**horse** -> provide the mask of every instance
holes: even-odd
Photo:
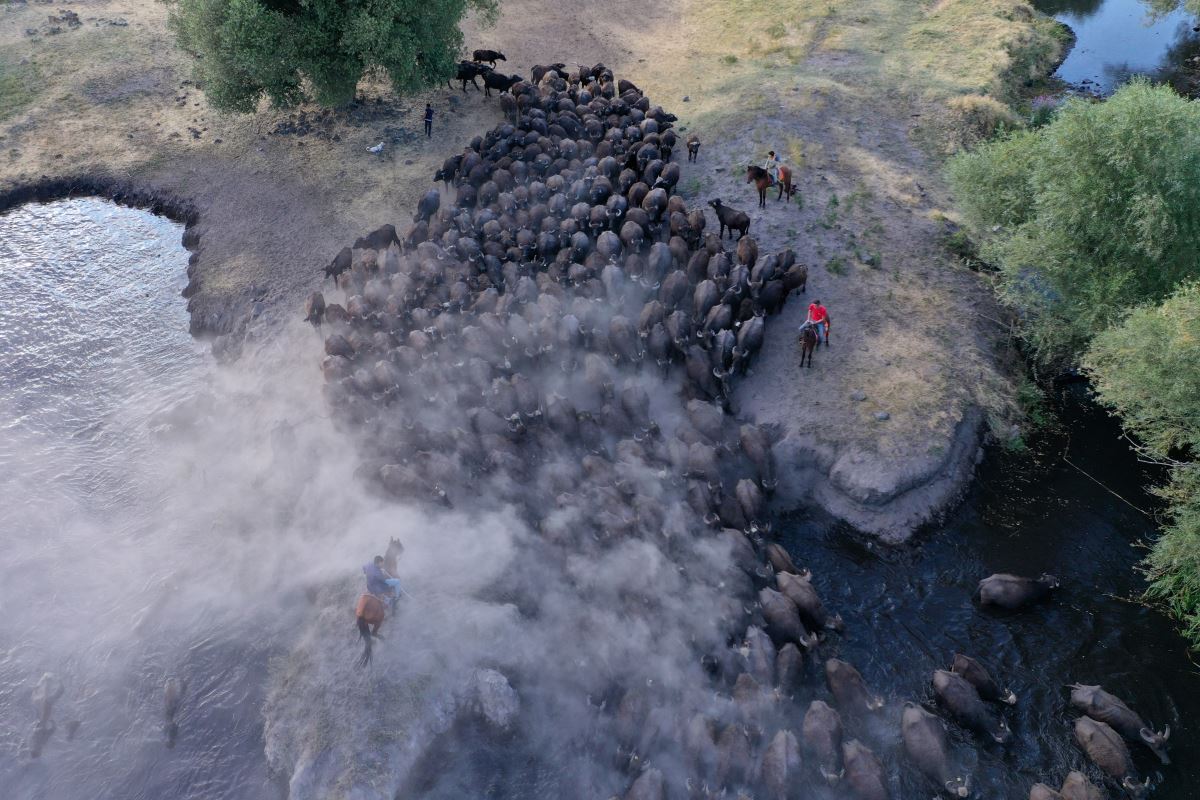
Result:
[[[759,208],[765,208],[766,202],[766,192],[772,182],[769,174],[766,169],[752,165],[747,167],[746,178],[747,183],[754,182],[758,191],[759,203]],[[795,191],[791,181],[792,175],[790,168],[781,164],[778,168],[780,177],[777,183],[779,187],[778,201],[786,196],[789,203]]]
[[[364,643],[364,650],[357,662],[360,667],[365,666],[371,661],[373,638],[380,638],[378,631],[386,617],[386,606],[380,598],[370,593],[362,593],[357,602],[355,612],[356,626],[360,636]],[[398,559],[404,549],[402,542],[393,536],[384,555],[384,570],[390,575],[395,575]]]
[[[801,348],[801,352],[800,367],[804,367],[806,355],[808,362],[808,367],[812,368],[812,356],[813,352],[817,346],[819,339],[815,325],[806,325],[801,328],[799,336]]]
[[[356,625],[360,636],[364,644],[364,649],[357,662],[358,667],[364,667],[370,663],[372,656],[373,638],[380,638],[378,631],[386,616],[385,605],[383,601],[375,595],[370,593],[364,593],[359,596],[355,611]]]

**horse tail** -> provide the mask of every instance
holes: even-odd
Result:
[[[361,614],[356,617],[356,624],[360,637],[363,641],[363,651],[356,663],[360,667],[365,667],[371,660],[373,643],[369,625]]]

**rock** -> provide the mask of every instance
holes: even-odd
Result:
[[[881,421],[886,421],[890,418],[890,414],[885,411],[879,411],[874,414],[876,420]]]
[[[690,102],[690,98],[689,96],[685,96],[682,98],[682,102]]]
[[[858,390],[854,390],[850,395],[852,400],[860,402],[866,400],[866,395],[864,391]]]

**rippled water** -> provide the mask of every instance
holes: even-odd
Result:
[[[1055,74],[1068,83],[1081,84],[1094,91],[1107,94],[1137,74],[1170,83],[1184,93],[1196,90],[1195,77],[1200,71],[1200,64],[1193,60],[1200,52],[1200,33],[1195,30],[1200,21],[1195,15],[1196,3],[1183,0],[1033,0],[1036,7],[1071,27],[1077,42]]]
[[[261,689],[262,654],[234,651],[226,622],[196,614],[182,627],[161,612],[188,562],[165,515],[179,484],[163,471],[162,450],[212,365],[188,333],[186,303],[181,297],[188,255],[180,243],[181,225],[94,198],[26,206],[0,216],[0,506],[5,540],[0,559],[0,720],[0,796],[7,798],[263,797],[266,782],[256,693]],[[29,753],[36,716],[30,692],[46,670],[58,675],[66,689],[53,712],[56,730],[37,759]],[[190,679],[178,746],[168,750],[163,733],[163,683],[170,674]],[[73,740],[66,740],[70,723],[80,723]]]
[[[1142,470],[1111,419],[1081,400],[1084,388],[1076,385],[1063,399],[1064,431],[1044,442],[1033,460],[990,453],[964,503],[940,529],[919,536],[914,546],[888,550],[865,544],[837,527],[798,517],[786,522],[788,546],[816,572],[831,604],[846,617],[847,635],[832,646],[896,703],[908,698],[932,704],[931,673],[946,666],[956,650],[980,658],[1019,695],[1020,703],[1006,716],[1015,734],[1007,747],[977,744],[974,736],[955,734],[963,761],[975,764],[980,797],[1025,798],[1030,785],[1039,780],[1057,786],[1068,770],[1087,766],[1074,742],[1066,683],[1100,684],[1124,699],[1157,728],[1170,724],[1172,766],[1162,767],[1141,748],[1134,748],[1136,764],[1160,781],[1153,798],[1179,800],[1197,797],[1200,784],[1200,745],[1195,722],[1200,716],[1200,677],[1170,619],[1135,602],[1145,585],[1134,569],[1155,529],[1153,521],[1091,480],[1095,478],[1144,510],[1155,508],[1142,486],[1160,477]],[[1050,603],[1022,614],[982,613],[971,601],[979,579],[997,571],[1036,576],[1044,571],[1059,576],[1063,587]],[[896,760],[897,705],[889,721],[869,736],[887,757]],[[927,797],[908,770],[895,797]],[[1063,455],[1092,475],[1088,477],[1063,460]]]

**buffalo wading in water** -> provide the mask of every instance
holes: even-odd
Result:
[[[1143,783],[1137,780],[1130,753],[1122,737],[1109,725],[1085,716],[1076,720],[1074,727],[1075,740],[1089,760],[1117,782],[1134,798],[1141,798],[1148,794],[1150,782],[1147,778]]]
[[[983,665],[975,659],[965,655],[956,653],[949,671],[960,675],[975,687],[982,699],[992,702],[1002,702],[1009,705],[1015,705],[1018,697],[1009,689],[1001,687],[991,676]]]
[[[1037,578],[1030,578],[1002,573],[998,573],[981,580],[978,587],[978,595],[981,606],[1012,610],[1020,610],[1048,598],[1051,593],[1059,588],[1058,578],[1048,574],[1043,574]]]
[[[1165,727],[1162,732],[1156,732],[1141,717],[1118,698],[1096,685],[1073,684],[1069,687],[1071,691],[1070,700],[1071,706],[1093,719],[1107,724],[1127,740],[1145,745],[1157,756],[1164,765],[1171,763],[1166,751],[1166,744],[1170,734],[1170,726]]]
[[[938,785],[939,789],[959,798],[965,798],[970,795],[969,780],[952,766],[945,727],[941,719],[912,702],[906,702],[902,713],[901,730],[905,752],[923,774]]]

